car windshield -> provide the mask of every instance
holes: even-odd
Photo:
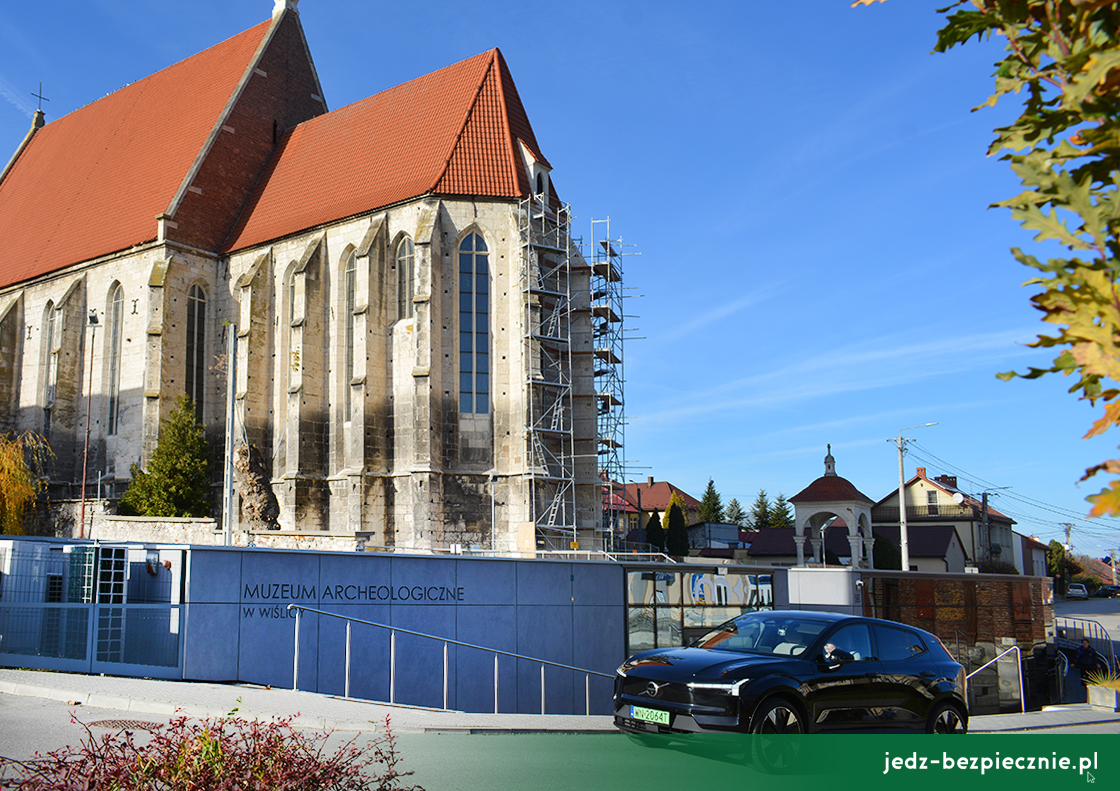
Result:
[[[804,653],[816,637],[828,626],[828,622],[784,614],[764,613],[750,613],[738,617],[717,627],[694,642],[694,647],[743,653],[782,656],[798,656]]]

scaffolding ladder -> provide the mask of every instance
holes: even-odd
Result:
[[[565,204],[554,210],[543,196],[533,196],[519,202],[518,223],[522,254],[520,280],[524,315],[523,352],[526,401],[526,472],[524,477],[531,520],[535,524],[537,549],[566,550],[578,547],[576,508],[575,447],[573,411],[572,318],[572,252],[570,230],[570,208]]]

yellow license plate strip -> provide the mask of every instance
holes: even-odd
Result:
[[[666,711],[635,706],[630,706],[630,715],[632,719],[668,726],[670,722],[670,713]]]

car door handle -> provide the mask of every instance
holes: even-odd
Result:
[[[920,673],[921,678],[931,679],[935,677],[935,673],[931,671],[924,671]]]

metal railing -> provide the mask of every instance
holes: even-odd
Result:
[[[1025,691],[1023,683],[1022,670],[1022,655],[1019,646],[1012,646],[965,677],[965,698],[968,699],[968,680],[1008,654],[1014,652],[1017,654],[1017,665],[1018,683],[1020,698],[1021,711],[1025,714]]]
[[[1058,691],[1058,704],[1064,703],[1065,689],[1066,678],[1069,672],[1070,663],[1068,657],[1061,650],[1057,651],[1055,666],[1056,684]]]
[[[396,633],[400,633],[443,642],[443,710],[448,710],[448,681],[449,677],[448,646],[453,645],[494,653],[493,681],[494,685],[494,714],[499,713],[499,655],[540,664],[540,688],[541,714],[545,715],[545,666],[583,673],[585,677],[585,712],[590,715],[590,679],[591,675],[613,679],[613,675],[559,663],[448,638],[329,612],[290,603],[286,609],[295,612],[295,629],[293,690],[298,690],[299,672],[300,621],[302,611],[340,619],[346,621],[345,670],[344,697],[350,698],[351,636],[351,623],[358,623],[388,630],[390,634],[390,659],[389,704],[396,704]]]
[[[1097,621],[1086,619],[1056,617],[1055,622],[1058,645],[1069,648],[1076,648],[1082,638],[1088,639],[1095,650],[1107,659],[1110,670],[1117,667],[1113,641],[1107,630]]]

